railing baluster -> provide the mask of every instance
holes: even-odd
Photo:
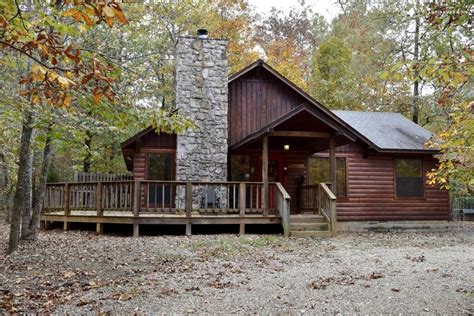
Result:
[[[149,211],[150,197],[150,184],[151,184],[150,182],[146,182],[145,184],[146,192],[146,199],[147,211]]]
[[[165,209],[165,185],[163,182],[162,187],[162,209]]]

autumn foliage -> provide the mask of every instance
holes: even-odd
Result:
[[[102,61],[93,54],[84,55],[80,48],[76,47],[72,41],[71,36],[89,29],[104,22],[111,27],[115,21],[125,25],[127,21],[118,3],[114,1],[59,1],[43,4],[43,10],[51,14],[45,15],[32,5],[21,5],[16,2],[8,2],[0,4],[0,42],[3,53],[18,54],[28,57],[31,65],[27,74],[20,79],[21,88],[20,95],[30,98],[32,104],[39,104],[45,102],[49,105],[68,107],[71,103],[71,90],[77,90],[91,92],[95,101],[99,102],[103,96],[112,101],[114,94],[111,88],[112,78],[107,75],[112,69],[110,65]]]

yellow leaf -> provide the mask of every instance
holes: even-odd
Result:
[[[70,85],[74,85],[75,83],[69,79],[65,77],[61,76],[58,75],[57,79],[62,88],[69,88]]]
[[[42,65],[33,65],[31,69],[32,72],[36,73],[40,73],[44,75],[45,75],[47,71],[46,70]]]
[[[40,97],[36,94],[35,93],[32,97],[32,103],[35,104],[39,104],[40,102]]]
[[[54,71],[50,71],[52,72],[48,72],[50,73],[48,74],[51,81],[53,81],[57,79],[58,78],[58,74]]]
[[[105,6],[103,9],[103,13],[104,13],[106,17],[114,17],[115,15],[115,10],[112,8],[108,6]]]
[[[44,74],[43,74],[39,72],[32,72],[31,74],[31,78],[32,77],[34,81],[43,81],[45,77]]]
[[[58,81],[62,86],[67,87],[69,86],[69,82],[67,78],[60,76],[57,77]]]

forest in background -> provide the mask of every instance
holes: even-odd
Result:
[[[437,134],[431,144],[441,148],[440,168],[429,174],[430,180],[462,193],[472,193],[474,186],[474,149],[472,34],[473,6],[468,0],[445,3],[427,3],[420,1],[337,1],[341,12],[330,22],[302,0],[285,13],[275,8],[263,15],[243,0],[219,0],[147,1],[143,3],[117,3],[113,1],[8,1],[0,3],[0,186],[4,206],[15,205],[15,194],[25,197],[19,209],[33,209],[40,199],[41,187],[45,182],[71,180],[73,171],[122,173],[126,171],[119,143],[151,124],[160,131],[179,132],[193,125],[174,110],[174,53],[178,37],[182,35],[194,35],[198,28],[208,28],[211,37],[229,39],[228,56],[231,73],[261,58],[330,109],[366,111],[396,111]]]

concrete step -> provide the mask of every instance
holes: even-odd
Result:
[[[334,233],[330,231],[290,231],[290,236],[293,237],[333,237],[334,235]]]
[[[320,222],[312,223],[314,222],[308,223],[292,223],[290,220],[290,231],[328,231],[329,229],[329,223],[325,222]]]
[[[309,215],[291,215],[290,218],[290,223],[318,223],[318,222],[322,223],[326,222],[326,220],[324,216],[320,215],[313,215],[315,214]]]

